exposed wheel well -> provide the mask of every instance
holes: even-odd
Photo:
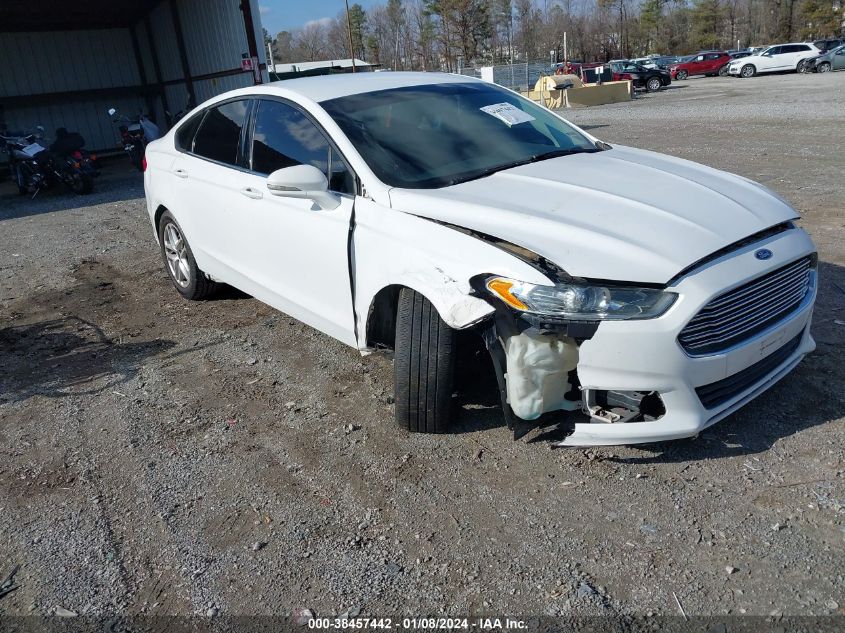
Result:
[[[367,316],[366,339],[366,346],[372,348],[382,348],[395,349],[395,332],[399,293],[403,286],[397,285],[391,285],[379,290],[372,302]]]
[[[167,209],[163,205],[159,205],[154,215],[154,224],[157,234],[159,231],[161,218],[164,213]]]

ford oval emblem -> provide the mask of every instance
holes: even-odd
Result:
[[[766,260],[770,259],[773,255],[772,251],[765,249],[758,249],[753,255],[759,260]]]

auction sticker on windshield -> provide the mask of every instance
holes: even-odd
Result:
[[[499,103],[481,107],[480,110],[501,120],[510,126],[534,120],[536,118],[509,103]]]

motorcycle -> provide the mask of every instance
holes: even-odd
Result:
[[[6,134],[0,134],[0,144],[9,157],[9,167],[21,195],[32,193],[34,197],[42,189],[64,184],[77,194],[87,194],[93,190],[93,178],[100,174],[95,162],[97,158],[83,149],[85,142],[79,133],[68,133],[61,128],[62,134],[57,134],[56,142],[48,149],[41,144],[44,140],[43,127],[37,126],[34,131]]]
[[[113,122],[120,124],[118,128],[121,135],[121,142],[132,163],[139,171],[143,171],[143,160],[145,149],[148,143],[159,138],[161,134],[158,126],[142,113],[133,119],[118,113],[117,108],[111,108],[107,111]]]

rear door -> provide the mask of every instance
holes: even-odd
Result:
[[[790,68],[797,69],[798,64],[803,60],[812,57],[816,55],[816,53],[808,44],[796,44],[790,46],[791,51],[790,58]]]
[[[706,74],[714,74],[717,72],[721,65],[719,60],[722,58],[721,54],[717,53],[709,53],[704,56],[705,58],[703,66],[704,66]]]
[[[238,220],[240,208],[245,202],[238,192],[239,178],[243,172],[242,141],[251,104],[250,98],[239,98],[220,103],[207,109],[193,139],[190,151],[183,151],[171,167],[174,177],[184,183],[181,188],[183,200],[174,212],[187,237],[199,267],[211,275],[238,287],[243,287],[239,280],[242,273],[242,253],[233,246],[237,233],[241,230]]]

